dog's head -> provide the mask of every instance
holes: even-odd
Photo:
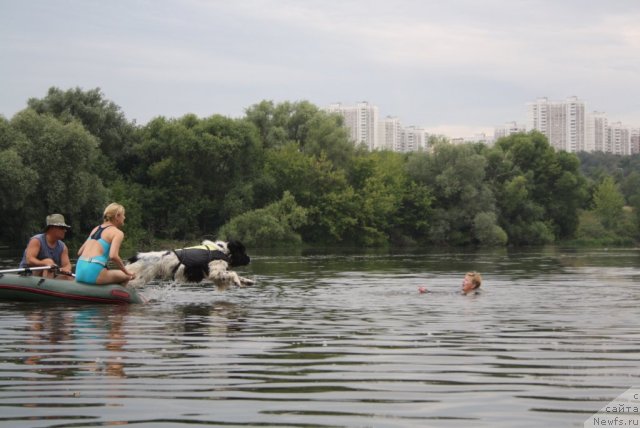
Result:
[[[248,265],[250,262],[250,257],[246,254],[246,250],[244,245],[239,241],[230,241],[227,243],[227,247],[229,254],[230,262],[230,266],[232,267]]]
[[[236,240],[228,241],[216,241],[214,242],[207,240],[202,241],[202,245],[215,246],[229,258],[231,267],[248,265],[250,262],[250,257],[246,253],[246,248],[241,242]]]

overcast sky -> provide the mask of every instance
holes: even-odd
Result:
[[[240,118],[247,107],[266,99],[277,102],[307,100],[323,108],[334,101],[349,105],[364,100],[378,106],[380,116],[397,116],[405,126],[414,125],[453,137],[465,137],[477,132],[493,133],[493,128],[508,121],[526,122],[526,103],[542,96],[558,101],[574,95],[586,101],[588,110],[606,111],[610,121],[620,121],[629,126],[640,127],[640,0],[317,0],[155,0],[151,1],[121,0],[0,0],[0,115],[10,118],[25,106],[30,97],[43,98],[51,85],[65,90],[78,86],[86,90],[99,87],[107,98],[120,106],[127,117],[142,124],[157,116],[178,117],[190,112],[202,117],[217,114]]]

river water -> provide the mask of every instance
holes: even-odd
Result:
[[[252,263],[239,272],[258,281],[256,286],[219,292],[211,285],[150,284],[142,293],[152,300],[148,305],[102,306],[0,302],[0,427],[90,427],[132,424],[137,427],[247,426],[286,427],[508,427],[577,426],[625,390],[640,385],[640,329],[638,325],[640,294],[640,249],[575,250],[552,248],[526,250],[386,252],[382,254],[321,253],[294,255],[253,254]],[[463,274],[470,269],[483,273],[482,294],[467,297],[458,294]],[[17,259],[4,257],[0,268],[16,267]],[[420,286],[428,287],[429,293],[418,293]]]

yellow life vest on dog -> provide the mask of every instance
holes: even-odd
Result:
[[[183,250],[202,249],[212,251],[220,251],[220,249],[218,246],[214,245],[205,244],[201,244],[196,246],[188,247],[181,249]]]
[[[209,274],[209,263],[214,260],[223,260],[230,264],[230,258],[217,247],[205,244],[196,246],[173,250],[179,261],[184,267],[184,274],[191,282],[199,282]],[[176,265],[173,271],[174,276],[180,265]]]
[[[229,262],[229,257],[216,246],[207,245],[201,245],[174,250],[174,252],[178,258],[181,264],[185,265],[185,267],[207,267],[208,263],[214,260],[223,260]]]

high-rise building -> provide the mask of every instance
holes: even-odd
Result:
[[[481,143],[487,145],[492,145],[495,141],[495,136],[493,137],[490,136],[485,133],[479,132],[481,133],[476,133],[471,137],[467,139],[465,139],[466,142],[473,143]]]
[[[511,122],[507,122],[501,127],[496,127],[494,133],[494,139],[497,140],[500,138],[506,137],[513,134],[526,132],[526,126],[519,124],[515,121]]]
[[[371,105],[367,102],[361,102],[353,106],[344,106],[340,103],[332,104],[327,108],[327,111],[341,114],[344,118],[346,127],[349,129],[352,141],[357,144],[365,144],[371,150],[377,148],[378,114],[378,107]]]
[[[630,151],[632,155],[640,153],[640,128],[633,128],[630,132]]]
[[[621,122],[616,122],[611,124],[607,129],[607,137],[606,152],[621,155],[631,155],[631,146],[630,133],[627,127],[623,126]]]
[[[548,134],[549,110],[549,102],[547,98],[538,98],[535,102],[527,103],[527,130],[537,130],[546,135]]]
[[[423,129],[414,126],[410,126],[402,129],[402,149],[397,151],[408,152],[419,151],[428,149],[428,143],[429,133]]]
[[[385,150],[401,151],[402,143],[402,126],[399,119],[395,117],[388,116],[380,121],[379,126],[377,148]]]
[[[404,128],[398,118],[389,116],[381,120],[378,119],[378,107],[362,101],[354,106],[346,106],[339,103],[332,104],[325,110],[329,112],[338,113],[343,116],[345,124],[349,131],[351,139],[357,144],[364,144],[371,150],[389,150],[403,152],[422,150],[427,149],[429,134],[424,129],[412,126]]]
[[[566,101],[567,117],[566,131],[567,135],[566,151],[575,153],[581,151],[585,151],[585,128],[586,124],[585,119],[585,103],[574,96],[569,98]]]
[[[527,128],[530,130],[537,130],[546,135],[551,145],[557,149],[572,152],[585,151],[585,103],[576,97],[570,97],[563,101],[550,101],[546,98],[539,98],[534,102],[526,104],[528,108],[527,119]]]
[[[605,152],[608,122],[607,118],[603,112],[595,112],[587,114],[586,121],[585,146],[584,150],[588,152],[592,152],[596,151]]]

